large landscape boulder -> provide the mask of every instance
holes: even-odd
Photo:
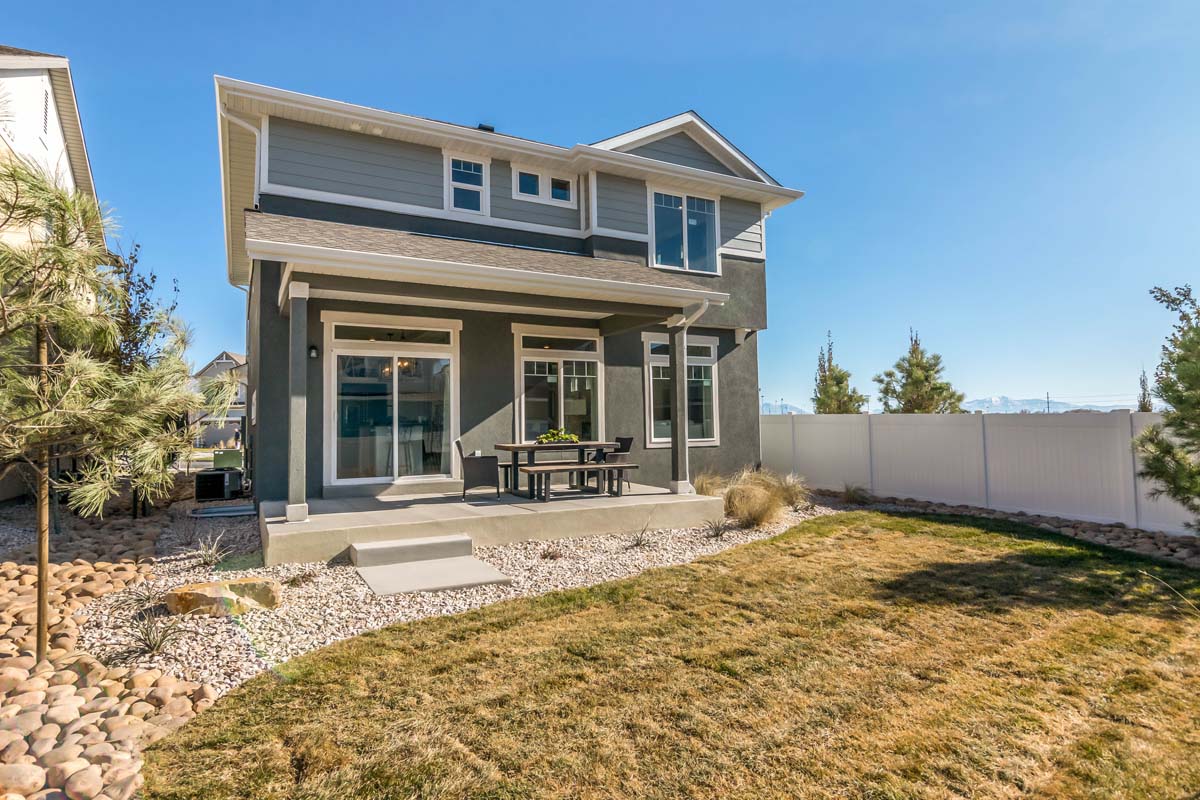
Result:
[[[263,578],[241,578],[237,579],[183,585],[169,591],[166,596],[166,604],[169,611],[175,614],[193,613],[212,616],[237,616],[251,610],[273,608],[279,604],[282,592],[281,585],[275,580]]]

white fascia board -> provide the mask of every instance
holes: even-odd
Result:
[[[663,162],[637,155],[609,150],[592,145],[576,145],[571,150],[574,162],[582,168],[602,169],[606,166],[631,169],[643,174],[645,178],[664,177],[703,182],[712,186],[714,190],[728,189],[741,195],[755,197],[764,207],[764,211],[773,210],[803,197],[803,191],[770,184],[765,184],[757,180],[719,174],[696,168]]]
[[[305,271],[353,274],[379,279],[529,293],[543,293],[654,305],[684,305],[706,300],[712,305],[722,305],[730,296],[726,293],[679,287],[669,287],[581,276],[567,276],[509,268],[322,247],[283,242],[248,239],[246,245],[248,256],[253,259],[281,261],[293,265],[305,265]]]
[[[0,69],[67,69],[69,65],[69,59],[63,57],[47,56],[3,55],[0,59]]]
[[[711,151],[715,148],[721,155],[747,170],[769,185],[780,185],[703,119],[693,112],[689,111],[674,116],[595,143],[593,147],[615,151],[648,143],[680,131],[686,131],[690,128],[696,129],[707,142],[698,140],[700,145]]]
[[[568,150],[562,147],[518,138],[501,133],[481,131],[462,126],[300,93],[234,79],[218,75],[214,78],[218,89],[249,98],[278,103],[386,126],[402,131],[406,130],[441,136],[451,148],[456,143],[490,148],[527,156],[563,160],[568,157]]]

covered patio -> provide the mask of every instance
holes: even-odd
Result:
[[[575,493],[556,495],[547,503],[504,493],[499,497],[482,491],[462,501],[459,495],[436,493],[309,500],[307,519],[288,523],[284,501],[261,503],[260,526],[265,564],[324,561],[346,555],[352,544],[459,534],[468,534],[476,545],[497,545],[521,540],[561,538],[642,531],[647,526],[652,529],[695,527],[723,514],[722,498],[693,494],[676,494],[667,489],[634,483],[621,497]]]

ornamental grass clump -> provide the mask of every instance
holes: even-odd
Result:
[[[726,516],[737,521],[743,527],[761,527],[777,519],[785,505],[784,494],[779,477],[770,472],[745,469],[734,475],[724,495]]]
[[[719,496],[725,488],[724,479],[719,475],[712,472],[705,471],[696,476],[693,485],[697,494],[709,496]]]

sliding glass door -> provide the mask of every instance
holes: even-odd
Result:
[[[373,315],[346,314],[350,319],[326,319],[326,335],[328,358],[326,364],[328,437],[326,441],[327,481],[334,483],[380,483],[456,474],[452,449],[456,428],[457,385],[454,370],[456,347],[453,337],[458,328],[431,329],[413,323],[396,325],[375,324]]]

